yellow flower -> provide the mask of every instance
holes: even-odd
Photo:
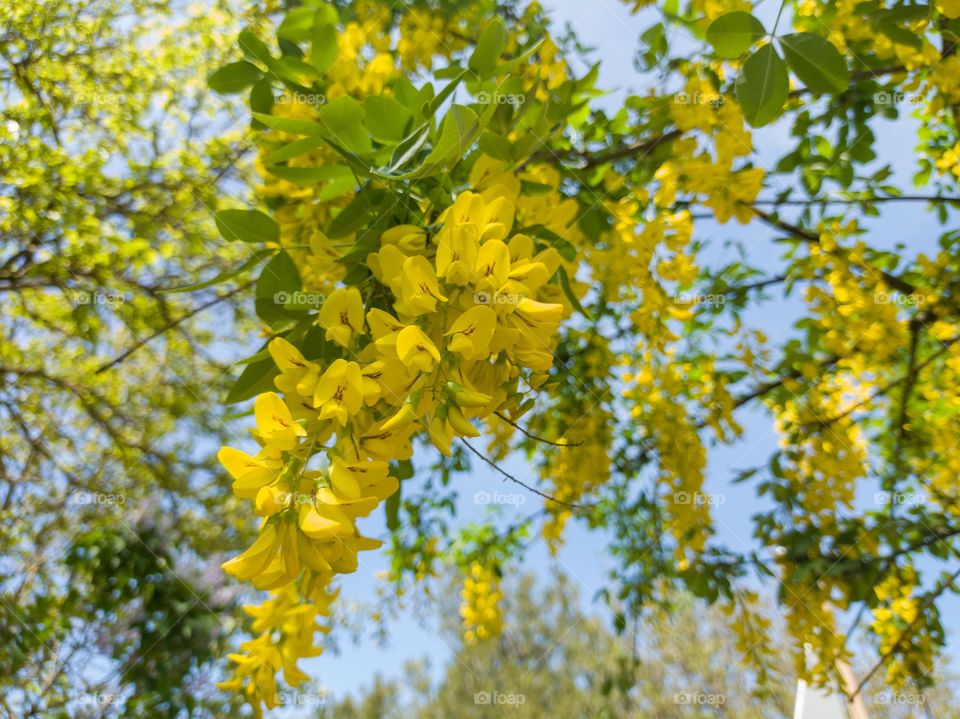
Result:
[[[398,357],[408,369],[426,373],[431,371],[435,363],[440,361],[440,354],[435,345],[417,325],[412,325],[405,328],[398,334],[396,345]]]
[[[279,549],[282,538],[277,531],[274,523],[269,523],[264,526],[253,545],[240,555],[222,564],[224,571],[242,581],[248,581],[263,572],[271,562]]]
[[[488,289],[496,292],[508,279],[510,272],[510,254],[507,245],[499,240],[490,240],[482,245],[477,255],[474,267],[478,289]]]
[[[394,245],[411,254],[421,252],[426,248],[426,234],[423,228],[412,225],[397,225],[383,232],[381,236],[381,245]]]
[[[957,19],[960,15],[960,0],[937,0],[937,7],[939,11],[949,19]]]
[[[362,299],[359,290],[355,287],[337,289],[331,293],[320,309],[318,315],[318,324],[326,329],[326,339],[345,347],[349,346],[353,333],[362,331],[364,314]]]
[[[337,358],[321,377],[317,384],[313,400],[315,407],[320,410],[319,419],[323,420],[335,418],[341,426],[345,426],[351,417],[359,412],[364,403],[364,380],[362,370],[358,363]]]
[[[262,462],[241,451],[228,447],[223,447],[218,453],[218,459],[235,481],[232,486],[232,490],[239,498],[253,499],[261,488],[273,482],[277,475]]]
[[[463,313],[454,321],[446,335],[451,337],[448,344],[450,351],[458,354],[465,360],[477,360],[487,358],[490,353],[490,346],[496,327],[496,313],[486,305],[476,305]]]
[[[280,396],[273,392],[269,392],[260,395],[256,398],[254,411],[258,429],[258,433],[267,443],[283,451],[289,451],[298,445],[298,438],[307,436],[303,427],[293,421],[289,408]]]
[[[425,257],[419,255],[406,259],[403,265],[400,296],[404,307],[413,315],[420,315],[436,311],[437,301],[447,301],[446,297],[441,294],[436,273],[433,266]]]
[[[333,489],[346,498],[356,498],[360,497],[364,488],[386,478],[388,473],[388,463],[380,461],[368,461],[352,463],[341,460],[336,460],[331,465],[329,474]]]
[[[479,248],[479,234],[475,225],[463,225],[454,227],[445,227],[437,237],[437,245],[436,264],[438,276],[445,279],[448,283],[462,286],[468,284],[474,275],[473,270]]]

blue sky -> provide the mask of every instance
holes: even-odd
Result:
[[[617,109],[627,90],[641,94],[656,81],[637,72],[632,62],[640,33],[653,22],[648,11],[632,16],[627,5],[613,0],[540,0],[554,19],[557,31],[569,22],[584,45],[596,48],[591,59],[601,61],[598,87],[619,88],[598,101],[608,109]],[[428,657],[436,677],[452,652],[436,634],[434,618],[407,612],[390,625],[389,645],[385,647],[366,637],[355,645],[342,640],[340,655],[326,654],[302,665],[338,698],[370,684],[375,674],[400,678],[404,661]],[[751,545],[751,515],[763,508],[750,483],[729,484],[738,469],[764,464],[778,444],[769,417],[744,408],[737,416],[746,429],[743,440],[710,451],[705,491],[724,494],[725,502],[714,509],[721,542],[735,550]],[[549,578],[556,567],[578,580],[585,606],[606,583],[606,573],[614,566],[604,551],[605,537],[570,523],[564,548],[552,559],[541,542],[534,543],[522,564]],[[863,224],[871,229],[870,242],[876,246],[891,246],[898,241],[909,240],[911,250],[929,249],[943,230],[920,203],[897,203],[896,208],[886,207],[883,218],[867,218]],[[772,240],[778,235],[759,223],[743,226],[733,221],[723,226],[707,221],[698,221],[697,236],[711,241],[710,257],[716,262],[733,257],[722,249],[723,240],[737,238],[749,248],[750,262],[775,268],[780,248]],[[914,124],[909,118],[877,125],[877,145],[896,166],[891,182],[909,191],[915,141]],[[519,487],[506,485],[487,467],[478,466],[472,474],[455,479],[460,496],[458,509],[464,521],[481,517],[484,509],[472,502],[475,491],[524,492]],[[775,300],[747,314],[748,322],[769,334],[773,346],[791,333],[791,325],[803,308],[796,300]],[[376,572],[387,569],[389,559],[380,552],[366,552],[358,573],[342,578],[341,601],[375,602]],[[787,126],[779,124],[753,132],[758,153],[752,158],[757,165],[770,167],[790,146]],[[536,473],[519,457],[507,460],[505,468],[520,478],[536,482]],[[504,508],[505,521],[539,509],[539,500],[530,494],[514,516],[511,508]],[[756,14],[770,27],[778,5],[762,2]],[[365,520],[366,533],[379,537],[384,530],[380,516]],[[592,602],[594,611],[604,611],[599,602]]]

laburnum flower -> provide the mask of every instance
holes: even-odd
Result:
[[[950,19],[957,19],[960,15],[960,0],[937,0],[937,6],[941,13]]]
[[[449,337],[448,348],[466,361],[483,359],[489,356],[491,343],[496,329],[497,321],[496,313],[486,305],[476,305],[460,315],[445,334]]]
[[[306,437],[306,430],[294,421],[286,404],[280,396],[272,392],[268,392],[258,396],[255,402],[254,412],[257,423],[257,432],[262,439],[269,444],[283,451],[289,451],[296,447],[300,437]]]
[[[435,312],[439,301],[448,301],[446,297],[440,291],[436,272],[433,266],[425,257],[418,255],[406,259],[403,263],[400,296],[402,305],[414,316]]]
[[[397,428],[384,428],[390,419],[382,419],[372,425],[360,435],[359,442],[360,449],[371,458],[387,461],[391,459],[405,460],[410,458],[413,453],[412,444],[410,438],[415,428],[412,420],[405,425]],[[414,410],[413,419],[417,416]]]
[[[298,518],[298,524],[300,531],[308,537],[314,539],[328,539],[337,536],[341,529],[341,523],[328,517],[322,516],[315,507],[305,502],[300,508]]]
[[[318,324],[326,330],[326,339],[333,341],[344,347],[348,347],[355,332],[362,332],[363,327],[364,313],[362,298],[359,291],[356,287],[335,289],[324,302],[318,313]]]
[[[379,392],[379,389],[365,383],[362,370],[358,362],[336,359],[319,379],[314,395],[314,405],[319,411],[319,419],[324,420],[333,418],[342,426],[346,425],[351,417],[359,412],[365,401],[365,393]]]
[[[259,637],[241,644],[241,648],[246,654],[229,654],[228,658],[237,664],[234,668],[234,678],[217,684],[217,688],[233,691],[242,691],[258,719],[262,716],[261,704],[265,704],[269,710],[277,707],[277,696],[276,673],[282,665],[282,658],[279,651],[274,647],[271,633],[266,632]]]
[[[261,488],[273,482],[276,478],[276,473],[261,461],[239,450],[224,446],[218,453],[217,458],[235,481],[231,487],[237,497],[244,499],[253,499]]]
[[[440,354],[434,343],[430,339],[417,325],[412,325],[405,328],[398,334],[396,346],[398,357],[408,369],[426,373],[432,370],[436,362],[440,362]]]
[[[426,233],[423,228],[412,225],[405,224],[392,227],[382,233],[381,238],[381,245],[396,245],[405,252],[412,254],[422,252],[426,246]]]
[[[499,240],[491,240],[486,242],[481,246],[476,258],[474,268],[476,279],[476,287],[481,290],[486,289],[492,292],[497,292],[508,280],[510,272],[510,254],[507,245]]]
[[[316,493],[317,500],[324,512],[331,512],[333,517],[341,516],[353,526],[352,521],[359,517],[365,517],[379,505],[380,500],[374,496],[361,496],[353,498],[346,498],[337,494],[334,490],[322,486]]]
[[[382,398],[392,405],[398,405],[409,394],[416,379],[416,375],[411,375],[402,361],[397,358],[393,358],[385,360],[378,360],[363,367],[364,381],[375,383]],[[396,354],[395,339],[391,354]]]
[[[348,498],[356,498],[361,496],[363,488],[374,484],[386,478],[389,470],[387,462],[378,461],[349,462],[344,459],[337,459],[331,465],[329,473],[332,487],[340,494]]]
[[[502,239],[507,236],[512,225],[515,211],[515,206],[507,197],[499,196],[487,204],[481,195],[469,191],[460,194],[448,211],[441,215],[442,220],[454,226],[467,224],[476,226],[478,231],[478,238],[481,242],[490,239]]]
[[[268,345],[268,351],[281,373],[274,378],[274,384],[285,396],[291,404],[291,413],[295,419],[313,419],[316,414],[310,401],[314,393],[322,369],[317,363],[306,360],[301,352],[287,340],[278,337],[271,340]]]
[[[370,254],[367,259],[367,264],[377,279],[389,287],[393,294],[398,297],[401,295],[404,266],[408,256],[395,245],[383,245],[379,252]]]
[[[367,314],[367,320],[376,348],[380,353],[388,356],[396,354],[396,340],[398,333],[406,327],[391,314],[378,308],[373,308]]]
[[[471,282],[474,276],[473,271],[479,249],[479,229],[474,225],[461,225],[452,227],[445,227],[437,237],[437,252],[435,261],[438,277],[444,278],[447,283],[462,286]]]
[[[269,566],[280,547],[282,536],[278,532],[275,524],[271,522],[262,527],[257,539],[246,551],[221,565],[224,571],[242,581],[248,581],[260,574]]]

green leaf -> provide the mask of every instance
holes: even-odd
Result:
[[[244,56],[252,60],[256,60],[268,66],[272,63],[273,57],[266,44],[252,32],[248,30],[244,30],[239,33],[238,40],[238,44],[243,52]]]
[[[501,20],[497,17],[485,28],[478,41],[475,48],[468,61],[468,67],[478,75],[484,77],[490,74],[503,51],[506,43],[506,32]]]
[[[751,126],[758,127],[765,125],[778,117],[788,96],[789,88],[789,79],[786,65],[776,52],[772,45],[765,45],[750,56],[744,64],[736,85],[736,97],[742,108],[746,119]]]
[[[766,32],[761,22],[749,13],[740,11],[736,11],[725,14],[713,21],[707,29],[706,34],[707,39],[714,48],[717,55],[724,58],[738,58],[750,49],[752,45],[764,36]]]
[[[275,165],[265,167],[267,171],[272,175],[291,182],[299,186],[305,186],[326,180],[339,180],[347,177],[353,183],[353,175],[349,168],[342,165],[331,165],[307,167],[291,167]]]
[[[346,236],[363,227],[371,213],[371,201],[368,192],[359,192],[332,220],[328,225],[326,233],[329,238],[336,238]]]
[[[591,315],[581,304],[579,300],[574,293],[567,274],[564,268],[560,267],[557,273],[562,290],[573,307],[591,322],[593,319]]]
[[[479,132],[479,119],[476,113],[468,107],[454,104],[443,120],[440,137],[430,154],[425,158],[423,167],[415,172],[416,176],[423,176],[431,173],[441,166],[458,161],[467,151]]]
[[[271,357],[247,366],[230,389],[224,401],[228,404],[239,402],[253,397],[273,387],[273,378],[280,372]]]
[[[265,113],[269,115],[274,103],[274,95],[271,82],[269,78],[264,77],[255,83],[250,91],[249,100],[250,109],[255,113]],[[254,125],[259,128],[264,126],[259,121],[253,120]]]
[[[317,72],[323,75],[331,68],[336,61],[339,53],[338,34],[335,27],[329,23],[316,28],[312,34],[310,62]]]
[[[506,137],[500,134],[487,130],[480,137],[478,141],[478,145],[483,152],[493,158],[512,162],[513,158],[513,145]]]
[[[363,123],[364,119],[364,108],[350,96],[342,96],[319,108],[318,114],[321,121],[331,135],[331,139],[341,146],[352,152],[360,154],[370,152],[372,148],[370,137]]]
[[[390,164],[382,174],[385,175],[391,175],[396,173],[414,157],[429,137],[430,131],[430,123],[424,123],[422,124],[407,137],[395,148]]]
[[[325,126],[312,121],[292,118],[278,117],[271,115],[257,112],[253,112],[252,116],[269,128],[274,129],[293,134],[320,137],[327,134]]]
[[[850,75],[843,57],[835,47],[827,40],[811,33],[796,33],[786,35],[778,38],[790,68],[807,87],[815,93],[837,93],[847,89],[850,81]]]
[[[445,100],[452,95],[456,88],[466,75],[468,71],[463,70],[450,82],[444,87],[438,95],[434,96],[431,95],[423,110],[424,117],[429,118],[433,116]],[[424,92],[428,90],[432,94],[432,88],[428,85],[423,88],[420,92]]]
[[[255,296],[256,315],[271,325],[286,321],[297,314],[283,309],[293,294],[301,290],[301,279],[295,264],[286,251],[280,250],[263,269],[256,283]]]
[[[273,254],[274,250],[259,250],[239,267],[221,272],[209,280],[175,288],[159,290],[158,293],[163,294],[169,294],[193,291],[222,283],[239,275],[254,266],[267,257]]]
[[[223,94],[229,94],[241,92],[261,78],[262,72],[254,65],[246,61],[238,61],[224,66],[209,76],[207,82],[211,90]]]
[[[396,100],[391,97],[372,95],[365,98],[363,106],[368,130],[373,138],[379,142],[390,144],[398,143],[404,139],[407,125],[412,116],[411,112]]]
[[[312,151],[317,149],[324,145],[326,139],[318,137],[307,137],[288,144],[266,155],[262,160],[265,165],[276,164]]]
[[[505,62],[496,68],[496,75],[500,75],[512,72],[516,68],[529,59],[539,48],[546,39],[542,38],[535,42],[529,47],[514,58]]]
[[[885,22],[877,24],[877,30],[894,42],[918,50],[922,49],[923,43],[922,37],[917,35],[909,30],[892,23]]]
[[[217,212],[214,217],[218,230],[223,237],[231,242],[238,239],[251,243],[257,243],[278,242],[280,234],[279,225],[269,216],[257,210],[245,210],[236,209]]]
[[[310,40],[310,34],[315,25],[315,9],[308,7],[299,7],[288,11],[277,31],[277,37],[295,42]]]

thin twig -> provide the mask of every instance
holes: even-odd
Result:
[[[171,321],[145,338],[139,341],[129,348],[116,358],[97,369],[93,374],[99,374],[117,365],[125,360],[139,349],[157,337],[212,306],[250,287],[255,282],[252,280],[235,288],[226,294],[220,295],[177,319]]]
[[[579,510],[586,510],[592,507],[568,502],[557,499],[527,484],[508,473],[498,465],[472,446],[465,438],[461,437],[461,441],[467,446],[470,451],[500,473],[505,478],[519,485],[529,491],[547,500]]]
[[[498,411],[493,413],[501,419],[520,431],[526,436],[531,439],[542,442],[549,445],[557,447],[574,447],[582,445],[583,441],[574,443],[568,442],[555,442],[533,434],[512,420],[511,420]]]

